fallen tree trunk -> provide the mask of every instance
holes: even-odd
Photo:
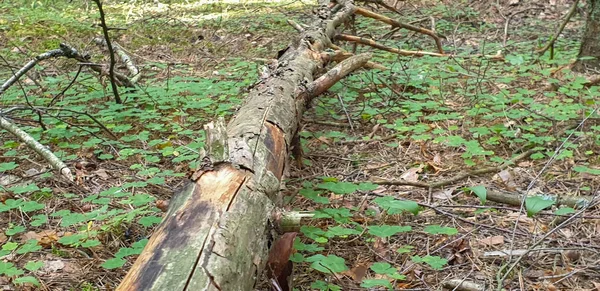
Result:
[[[218,122],[215,126],[206,128],[208,152],[202,167],[193,177],[195,181],[190,183],[173,197],[166,216],[117,290],[251,290],[264,267],[267,254],[271,211],[274,207],[290,149],[302,115],[311,99],[328,88],[345,75],[366,63],[368,56],[363,55],[347,59],[314,83],[313,74],[325,65],[321,52],[330,45],[338,27],[354,13],[355,7],[351,1],[335,1],[339,4],[330,10],[327,3],[321,3],[317,13],[320,20],[312,27],[306,30],[279,58],[277,68],[265,79],[251,90],[244,104],[225,129],[224,124]],[[329,11],[337,11],[333,16]]]

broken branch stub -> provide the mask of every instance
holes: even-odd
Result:
[[[338,27],[354,13],[355,9],[352,1],[337,1],[338,5],[329,13],[319,10],[319,18],[312,27],[306,29],[279,59],[278,65],[269,78],[256,85],[250,92],[244,104],[226,127],[226,143],[212,143],[209,152],[209,159],[226,158],[222,160],[211,160],[210,166],[197,174],[197,180],[189,183],[174,196],[164,219],[118,288],[120,290],[251,290],[258,276],[264,268],[268,251],[269,218],[275,203],[293,137],[296,132],[308,98],[298,98],[299,93],[305,92],[313,83],[313,74],[324,64],[320,53],[330,45]],[[211,139],[216,142],[222,134],[217,132],[210,132]],[[221,148],[227,150],[228,154],[217,154]],[[365,55],[357,59],[363,62]],[[356,58],[346,63],[353,63]]]

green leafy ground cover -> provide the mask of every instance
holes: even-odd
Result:
[[[340,82],[315,102],[306,116],[302,133],[305,168],[291,170],[285,192],[289,210],[311,211],[315,217],[300,229],[292,259],[296,263],[295,286],[300,290],[439,288],[446,279],[458,278],[493,286],[506,274],[508,286],[517,288],[520,277],[529,289],[555,284],[561,288],[593,288],[587,271],[565,276],[575,269],[586,269],[598,260],[593,209],[544,240],[540,247],[558,252],[538,252],[507,274],[507,258],[486,258],[484,252],[528,248],[566,216],[578,211],[568,207],[558,208],[550,195],[592,195],[597,194],[599,161],[598,86],[587,87],[585,78],[564,68],[576,57],[582,19],[577,15],[557,43],[554,59],[533,54],[557,24],[561,11],[533,10],[513,18],[508,39],[503,47],[504,15],[518,9],[507,5],[494,10],[485,5],[481,7],[421,3],[418,10],[408,4],[403,7],[404,16],[387,15],[428,27],[430,15],[436,19],[436,30],[445,35],[444,48],[459,57],[403,57],[358,46],[358,52],[373,51],[373,60],[390,68],[386,71],[359,71]],[[130,53],[145,74],[137,91],[123,89],[124,104],[114,104],[108,82],[85,69],[62,95],[79,67],[71,60],[44,61],[29,78],[0,96],[1,109],[17,108],[14,121],[76,169],[76,185],[58,179],[40,158],[5,132],[0,132],[0,244],[0,285],[57,290],[101,290],[114,288],[131,265],[162,216],[160,209],[194,167],[204,140],[202,125],[220,116],[230,117],[242,102],[247,88],[257,80],[260,68],[259,58],[273,58],[295,32],[285,20],[306,21],[311,5],[300,3],[192,5],[186,2],[165,4],[143,3],[125,4],[109,2],[105,4],[109,25],[128,29],[111,31],[113,38]],[[95,25],[98,14],[93,3],[8,2],[0,2],[0,29],[1,81],[11,74],[6,62],[16,69],[32,57],[66,42],[91,54],[93,62],[106,62],[106,53],[89,43],[100,31]],[[356,30],[387,45],[410,50],[434,50],[433,42],[427,37],[402,30],[391,33],[387,26],[358,16]],[[460,173],[502,164],[529,149],[531,153],[507,168],[429,189],[407,185],[381,185],[381,180],[400,180],[427,183],[446,180]],[[522,216],[517,208],[488,201],[489,190],[515,191],[529,189],[535,196],[527,198]],[[501,62],[469,56],[475,54],[493,54],[502,49],[506,60]],[[576,261],[560,254],[570,249],[581,255]],[[543,279],[550,273],[563,281]],[[83,112],[90,114],[105,127],[100,126]],[[38,111],[23,108],[27,102]]]

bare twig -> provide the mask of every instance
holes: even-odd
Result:
[[[564,29],[566,25],[576,10],[579,0],[575,0],[572,5],[565,18],[561,24],[559,28],[554,35],[546,45],[542,48],[536,51],[539,55],[543,55],[550,47],[553,47],[555,42]]]
[[[41,156],[55,169],[66,178],[70,181],[74,180],[71,170],[55,155],[43,145],[36,140],[27,133],[19,128],[8,120],[0,116],[0,128],[6,130],[12,134]]]
[[[535,152],[532,148],[514,157],[508,161],[501,165],[497,166],[484,168],[472,171],[461,173],[455,176],[448,179],[432,183],[416,182],[407,181],[403,180],[398,181],[392,180],[376,180],[372,182],[380,185],[394,185],[413,186],[425,188],[435,188],[445,186],[451,184],[469,177],[474,176],[500,171],[520,160],[527,157]]]
[[[461,56],[423,51],[411,51],[399,49],[383,45],[371,39],[351,35],[343,34],[336,35],[336,39],[345,41],[356,42],[360,44],[367,45],[378,49],[405,56],[414,56],[418,57],[423,56],[448,57],[458,57],[465,58]],[[492,60],[500,61],[504,60],[504,56],[503,56],[500,51],[495,55],[471,55],[465,57],[483,57]]]
[[[30,70],[38,63],[43,60],[56,57],[64,56],[70,58],[75,58],[84,60],[88,58],[78,53],[78,51],[71,47],[65,44],[60,44],[60,48],[43,53],[37,56],[33,59],[11,76],[0,88],[0,95]]]
[[[401,28],[413,31],[420,33],[425,34],[433,38],[436,44],[439,53],[444,55],[444,50],[443,50],[440,38],[436,33],[431,30],[400,22],[383,15],[378,14],[363,8],[357,8],[356,14],[375,19],[395,27]]]
[[[113,42],[112,45],[114,52],[118,54],[122,61],[125,65],[130,73],[131,76],[130,81],[133,84],[137,83],[137,81],[141,78],[142,74],[136,66],[131,58],[121,46],[115,42]],[[98,45],[104,46],[108,47],[106,40],[101,38],[94,38],[94,42]]]
[[[290,19],[289,20],[288,18],[287,23],[290,25],[299,32],[301,33],[305,31],[305,29],[297,23],[294,21]]]
[[[121,104],[122,102],[118,90],[116,82],[116,78],[114,72],[116,62],[113,48],[111,44],[110,39],[108,32],[108,27],[105,20],[105,15],[102,7],[101,0],[93,0],[96,4],[100,13],[100,17],[101,25],[104,37],[106,42],[110,57],[110,63],[109,74],[112,88],[116,103]]]

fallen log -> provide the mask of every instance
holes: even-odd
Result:
[[[293,44],[287,48],[278,61],[277,68],[250,91],[245,103],[225,128],[222,121],[206,129],[208,150],[202,166],[193,176],[194,180],[177,193],[172,199],[165,217],[120,285],[117,290],[251,290],[265,265],[267,254],[271,212],[276,205],[277,195],[299,120],[312,98],[352,71],[366,63],[368,56],[364,55],[352,57],[344,61],[317,82],[313,82],[313,74],[325,65],[320,52],[329,47],[338,27],[355,12],[353,1],[339,1],[332,15],[327,2],[321,2],[317,14],[319,20],[311,27],[305,30]]]

